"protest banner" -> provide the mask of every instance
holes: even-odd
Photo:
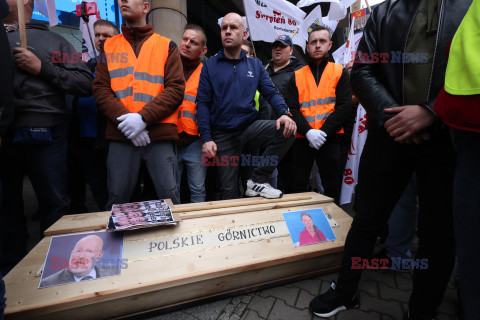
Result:
[[[263,41],[273,43],[276,38],[280,35],[287,35],[292,37],[299,27],[305,16],[305,12],[289,2],[284,0],[243,0],[247,20],[251,38],[252,41]],[[304,39],[298,36],[291,39],[293,43],[303,48],[305,47]]]

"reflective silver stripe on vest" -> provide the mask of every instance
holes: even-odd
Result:
[[[316,116],[316,120],[325,120],[332,114],[330,113],[324,113],[322,114],[317,114]]]
[[[150,73],[142,72],[135,72],[134,79],[137,80],[142,80],[147,81],[154,84],[164,84],[164,77],[159,75],[155,76],[148,74]]]
[[[155,97],[144,93],[135,93],[134,96],[133,101],[142,102],[148,103],[148,102],[152,101]]]
[[[191,95],[185,94],[184,95],[184,100],[185,100],[195,103],[196,97]]]
[[[304,118],[306,119],[308,123],[314,123],[315,121],[315,116],[308,116]]]
[[[189,118],[196,122],[197,120],[196,115],[187,110],[184,110],[182,116],[186,118]],[[180,115],[179,116],[180,118]]]
[[[122,68],[109,71],[110,78],[112,79],[116,78],[120,78],[134,73],[134,67],[128,67],[126,68]]]
[[[118,99],[123,99],[127,97],[132,95],[133,93],[133,87],[127,87],[127,88],[123,90],[115,91],[115,94]]]
[[[305,101],[300,104],[300,108],[308,108],[312,106],[315,106],[316,105],[316,101],[315,100],[311,100],[309,101]]]
[[[336,103],[336,97],[327,97],[324,99],[320,99],[322,98],[317,99],[317,105],[321,105],[328,104]]]

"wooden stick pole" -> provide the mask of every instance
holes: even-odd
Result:
[[[17,0],[18,21],[20,34],[21,47],[25,49],[27,48],[26,29],[25,18],[24,1],[22,0]]]
[[[369,4],[368,0],[365,0],[367,7],[371,15],[372,11],[372,10]]]
[[[248,28],[248,32],[250,33],[251,42],[252,44],[254,57],[257,58],[255,48],[253,39],[251,35],[251,31],[248,19],[248,14],[247,16],[246,8],[244,0],[242,0],[242,2],[244,9],[246,19]]]

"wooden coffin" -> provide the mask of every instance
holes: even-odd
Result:
[[[339,267],[345,239],[352,220],[346,213],[333,203],[332,199],[316,193],[288,194],[281,199],[270,200],[261,198],[240,199],[193,204],[171,205],[173,212],[177,212],[183,219],[178,226],[146,229],[125,232],[124,258],[128,259],[128,268],[119,276],[46,288],[37,290],[40,279],[39,274],[47,253],[51,236],[64,234],[104,230],[109,216],[107,212],[65,216],[45,232],[46,237],[5,277],[7,302],[6,319],[91,319],[120,318],[145,312],[150,312],[198,300],[286,281],[333,271]],[[337,240],[294,248],[283,218],[282,212],[321,208],[335,219],[339,226],[333,229]],[[243,238],[236,241],[210,242],[205,240],[214,233],[217,238],[220,231],[224,237],[228,230],[232,231],[247,228],[266,228],[262,237]],[[195,244],[178,249],[166,248],[161,244],[174,237],[184,237]],[[163,250],[149,252],[150,242],[156,242]],[[197,240],[199,235],[203,239],[200,246]]]

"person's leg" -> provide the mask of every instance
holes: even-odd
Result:
[[[413,289],[409,303],[410,316],[414,319],[418,316],[435,317],[437,308],[441,303],[455,263],[455,244],[453,230],[452,198],[455,163],[455,154],[448,131],[444,129],[428,141],[419,146],[416,174],[420,207],[418,221],[418,249],[415,258],[428,263],[428,268],[415,268],[413,275]]]
[[[190,197],[190,202],[194,203],[201,202],[205,202],[206,195],[205,186],[205,179],[207,170],[207,166],[202,165],[202,145],[200,140],[196,140],[188,145],[185,152],[184,157],[185,164],[187,171],[188,184],[189,186],[191,196]]]
[[[24,157],[26,171],[29,177],[38,200],[41,222],[41,235],[49,227],[64,215],[68,213],[67,190],[67,139],[66,132],[67,124],[56,126],[51,128],[53,142],[45,144],[27,144],[22,146],[22,156]]]
[[[278,170],[278,176],[277,180],[278,188],[284,192],[284,194],[291,193],[290,189],[292,174],[292,165],[293,167],[292,158],[292,151],[293,143],[292,146],[284,157],[280,162],[277,168]]]
[[[240,136],[242,132],[212,132],[213,139],[217,146],[217,159],[220,163],[216,165],[219,179],[221,192],[222,196],[222,200],[235,199],[239,197],[239,187],[238,183],[239,173],[239,167],[241,164],[241,154],[242,146]],[[222,159],[229,160],[225,163],[221,163]],[[235,164],[231,160],[231,159],[238,160]],[[212,162],[212,159],[208,160]]]
[[[315,153],[315,157],[325,195],[334,199],[335,203],[338,204],[340,193],[341,182],[340,169],[340,158],[341,154],[340,145],[340,138],[335,136],[327,140],[323,146]]]
[[[296,139],[290,150],[291,154],[291,168],[290,175],[289,179],[290,183],[286,188],[288,193],[297,193],[310,191],[308,189],[310,176],[312,171],[314,160],[314,149],[310,147],[307,139],[300,138]]]
[[[177,181],[177,190],[180,196],[181,192],[181,187],[182,177],[184,166],[184,158],[186,155],[187,150],[187,146],[182,146],[178,147],[177,145],[177,168],[178,172]],[[187,175],[188,173],[188,167],[187,169]]]
[[[180,195],[177,186],[178,173],[177,150],[177,146],[175,141],[167,140],[154,142],[145,147],[143,150],[142,156],[145,161],[150,176],[155,187],[156,192],[158,199],[170,199],[175,204],[180,204]]]
[[[453,203],[454,226],[458,261],[457,267],[460,297],[463,305],[465,319],[475,319],[478,315],[478,303],[480,300],[480,273],[478,267],[480,264],[480,238],[479,234],[480,226],[480,171],[477,169],[480,168],[480,133],[454,129],[452,132],[452,136],[457,155],[457,163],[454,182]]]
[[[397,143],[383,130],[375,131],[371,130],[367,138],[360,162],[358,182],[358,195],[357,210],[350,230],[347,236],[344,251],[340,273],[338,279],[338,287],[340,292],[352,293],[356,291],[362,270],[352,268],[352,258],[370,258],[372,254],[378,236],[386,225],[390,214],[406,186],[414,170],[412,146]]]
[[[389,232],[384,244],[387,256],[391,258],[407,259],[412,257],[409,249],[414,239],[417,230],[418,210],[418,205],[417,198],[418,194],[415,174],[414,174],[396,205],[391,214],[388,223]]]
[[[88,182],[90,186],[93,197],[100,210],[104,210],[108,200],[107,179],[106,159],[107,159],[105,150],[96,148],[95,143],[95,138],[82,138],[79,142],[80,157],[82,161],[82,165],[85,171]]]
[[[241,136],[242,145],[246,145],[251,148],[265,148],[265,149],[261,156],[263,163],[255,167],[253,171],[251,180],[257,183],[268,183],[272,173],[278,165],[293,143],[295,139],[293,135],[288,138],[283,137],[283,133],[284,127],[282,126],[278,131],[276,127],[276,121],[272,120],[257,120],[247,127]]]
[[[13,145],[8,137],[3,137],[2,144],[0,150],[0,180],[2,184],[2,200],[0,204],[0,218],[2,222],[0,224],[0,242],[3,249],[0,256],[0,270],[3,274],[7,274],[27,253],[27,247],[26,243],[27,235],[26,219],[24,214],[23,205],[23,179],[24,175],[22,158],[20,153],[20,149]]]
[[[88,211],[88,209],[85,205],[86,195],[86,174],[81,160],[82,152],[79,148],[78,139],[74,140],[73,139],[68,141],[68,163],[67,167],[68,181],[69,214],[74,214],[83,213]]]
[[[135,147],[133,144],[124,142],[110,141],[107,159],[107,164],[109,199],[106,206],[106,210],[111,210],[112,205],[115,204],[128,203],[131,199],[134,190],[138,179],[141,161],[141,147]]]

